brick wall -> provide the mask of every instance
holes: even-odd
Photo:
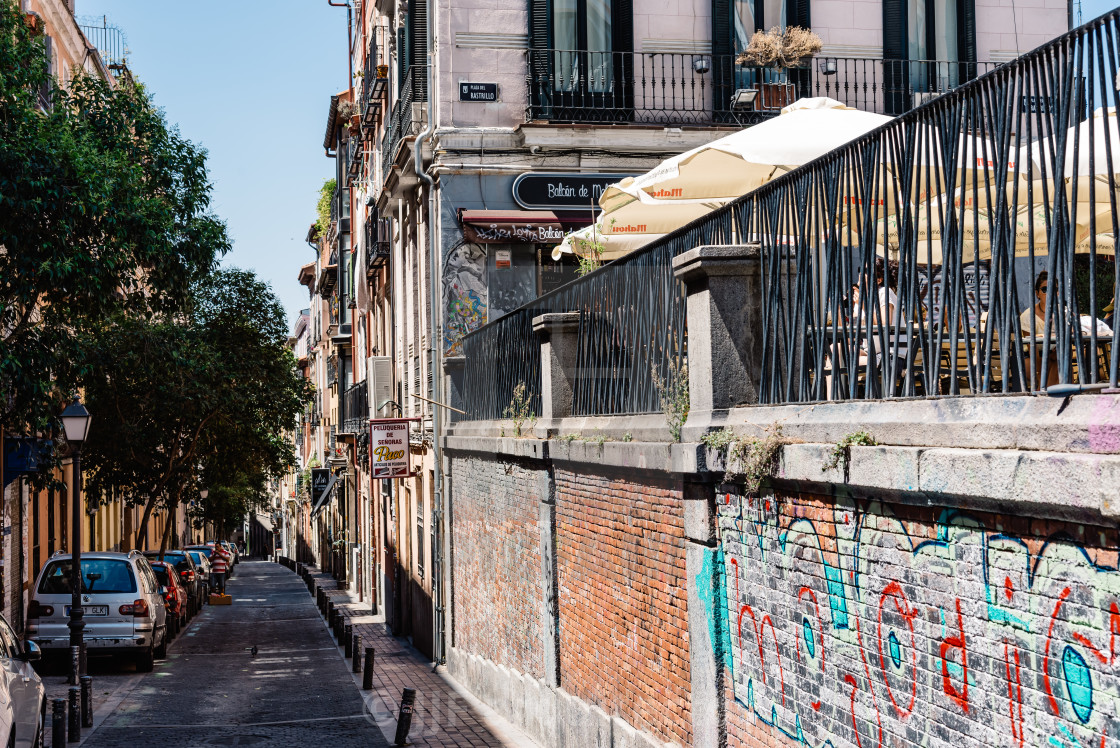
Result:
[[[836,748],[892,745],[961,748],[965,746],[1114,746],[1119,739],[1120,576],[1117,571],[1117,529],[992,514],[803,494],[748,500],[733,492],[717,496],[721,548],[712,551],[725,595],[711,624],[714,637],[720,641],[727,688],[726,734],[729,746],[819,745],[828,741]]]
[[[543,596],[539,525],[542,481],[539,471],[518,464],[472,458],[453,459],[452,473],[455,477],[452,519],[455,647],[537,678],[543,678]]]
[[[679,483],[651,473],[623,475],[595,473],[588,469],[574,472],[556,469],[556,529],[561,685],[565,690],[663,740],[688,745],[691,740],[691,718],[688,625],[681,487]]]

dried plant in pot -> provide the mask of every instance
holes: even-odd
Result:
[[[822,40],[813,31],[797,26],[790,26],[783,31],[775,26],[766,32],[759,31],[754,33],[746,49],[735,59],[739,64],[757,67],[771,67],[779,69],[797,68],[805,66],[811,58],[819,53],[822,47]]]

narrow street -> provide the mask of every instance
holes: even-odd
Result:
[[[157,663],[154,673],[139,677],[130,673],[119,676],[134,679],[131,687],[81,744],[93,748],[146,745],[203,746],[292,746],[318,744],[337,746],[383,746],[387,743],[364,709],[362,697],[299,578],[271,562],[247,561],[239,565],[230,589],[235,604],[228,607],[207,607],[171,646],[167,660]],[[104,683],[95,681],[95,691],[105,691]],[[259,652],[254,658],[249,649],[255,645]]]

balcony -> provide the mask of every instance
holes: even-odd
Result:
[[[363,156],[362,141],[359,137],[349,137],[346,154],[346,172],[351,180],[357,177],[361,171]]]
[[[815,57],[804,67],[788,69],[750,67],[736,63],[733,55],[599,52],[539,49],[529,51],[529,121],[617,124],[676,125],[749,124],[774,115],[798,98],[827,96],[864,111],[898,115],[995,67],[995,63],[972,63]],[[750,108],[733,107],[733,94],[743,88],[758,92]]]
[[[367,276],[373,276],[379,268],[388,262],[390,254],[390,229],[388,220],[372,218],[366,221],[365,230],[366,262]]]
[[[343,394],[341,406],[340,419],[341,426],[340,433],[360,435],[364,433],[369,417],[368,394],[367,383],[363,381],[349,387]]]
[[[377,65],[379,61],[377,37],[381,36],[384,27],[378,26],[371,40],[363,71],[363,82],[360,111],[368,132],[372,131],[372,127],[381,108],[388,86],[388,65]],[[379,76],[379,67],[383,75]]]
[[[338,386],[339,376],[338,357],[333,355],[327,359],[326,366],[327,388],[334,389]]]
[[[427,101],[427,66],[413,65],[407,72],[399,95],[392,109],[381,144],[382,164],[382,176],[388,175],[394,161],[399,144],[406,138],[416,136],[422,129],[424,117],[423,108],[416,106]]]

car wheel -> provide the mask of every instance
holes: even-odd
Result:
[[[154,649],[153,656],[157,659],[165,659],[167,655],[168,635],[166,625],[164,637],[160,645]]]
[[[138,655],[136,663],[137,672],[144,673],[152,672],[154,668],[154,655],[152,647],[148,647]]]
[[[32,744],[33,748],[45,748],[46,703],[46,697],[41,701],[40,716],[37,727],[35,740]]]

